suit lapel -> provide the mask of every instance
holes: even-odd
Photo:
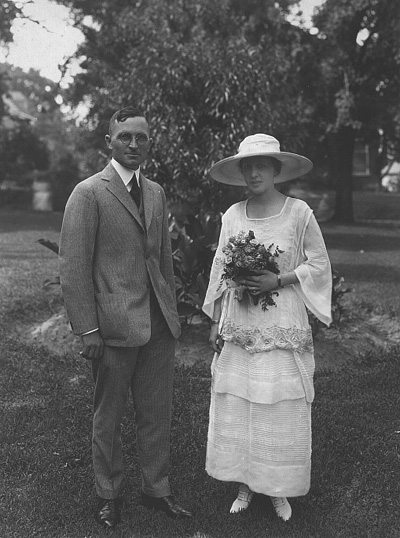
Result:
[[[142,190],[142,197],[143,203],[144,215],[146,230],[148,230],[151,223],[152,218],[153,214],[153,197],[154,195],[153,190],[151,187],[151,183],[140,173],[140,183]]]
[[[114,168],[110,162],[102,173],[102,179],[108,182],[106,187],[121,203],[132,215],[141,227],[143,228],[143,224],[137,207],[121,178]]]

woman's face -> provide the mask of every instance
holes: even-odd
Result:
[[[276,175],[276,169],[273,162],[269,157],[259,156],[247,157],[241,160],[240,165],[241,170],[247,185],[249,189],[252,193],[257,195],[262,194],[274,187],[274,179]]]

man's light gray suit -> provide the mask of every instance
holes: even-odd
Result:
[[[156,497],[170,494],[168,479],[169,441],[175,340],[180,334],[179,318],[176,309],[175,291],[165,194],[161,187],[140,174],[142,193],[141,212],[137,207],[113,166],[109,164],[103,171],[78,184],[67,203],[60,240],[60,269],[62,288],[68,315],[74,334],[81,334],[98,328],[106,346],[103,358],[92,362],[96,384],[94,402],[93,457],[97,491],[102,498],[116,498],[120,492],[123,471],[119,424],[125,407],[128,392],[131,387],[136,414],[138,451],[143,475],[143,492]]]

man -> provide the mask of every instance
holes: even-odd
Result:
[[[73,332],[81,337],[83,346],[82,355],[91,360],[95,383],[92,451],[96,488],[99,498],[95,515],[97,521],[107,527],[114,527],[120,520],[120,496],[123,473],[121,434],[121,422],[130,388],[135,408],[138,454],[142,472],[142,504],[146,507],[164,511],[169,517],[180,518],[192,517],[191,513],[181,507],[171,494],[168,478],[175,340],[180,334],[179,318],[177,313],[165,194],[161,187],[143,176],[140,169],[152,145],[148,123],[143,112],[128,106],[116,112],[111,118],[105,140],[113,158],[103,171],[83,181],[76,186],[66,205],[60,240],[60,265],[61,283],[67,311]]]

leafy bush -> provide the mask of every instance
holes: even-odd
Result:
[[[336,270],[332,269],[332,285],[331,308],[332,323],[331,327],[336,327],[340,325],[341,319],[345,308],[342,302],[343,296],[347,293],[352,292],[353,288],[348,288],[344,286],[344,277],[339,274]],[[309,313],[309,319],[312,330],[313,336],[316,336],[320,328],[326,326],[310,312]]]
[[[205,212],[195,216],[190,214],[182,216],[176,214],[171,217],[170,228],[177,299],[179,317],[186,320],[196,314],[201,314],[201,307],[204,301],[209,279],[210,271],[220,231],[220,216],[209,212]]]
[[[187,319],[201,313],[201,307],[203,303],[208,285],[211,267],[215,252],[221,227],[219,215],[204,213],[197,216],[189,215],[172,218],[170,229],[173,251],[174,270],[178,304],[178,312],[181,317]],[[353,290],[344,286],[344,278],[333,268],[332,273],[332,326],[339,326],[345,308],[342,302],[343,296]],[[314,337],[318,333],[319,329],[325,325],[309,312],[310,323]]]
[[[209,282],[210,272],[219,237],[221,226],[221,215],[208,211],[200,211],[196,216],[191,213],[183,214],[178,203],[170,215],[170,223],[169,228],[171,241],[178,313],[182,321],[186,322],[196,315],[204,316],[201,309]],[[336,270],[332,270],[332,314],[333,326],[339,326],[344,310],[342,302],[343,296],[353,290],[344,286],[344,278]],[[309,312],[310,325],[314,336],[318,333],[319,329],[325,325]],[[39,239],[38,242],[47,248],[58,254],[59,247],[56,243],[45,239]],[[60,284],[60,280],[58,276],[48,279],[44,282],[44,287]]]

